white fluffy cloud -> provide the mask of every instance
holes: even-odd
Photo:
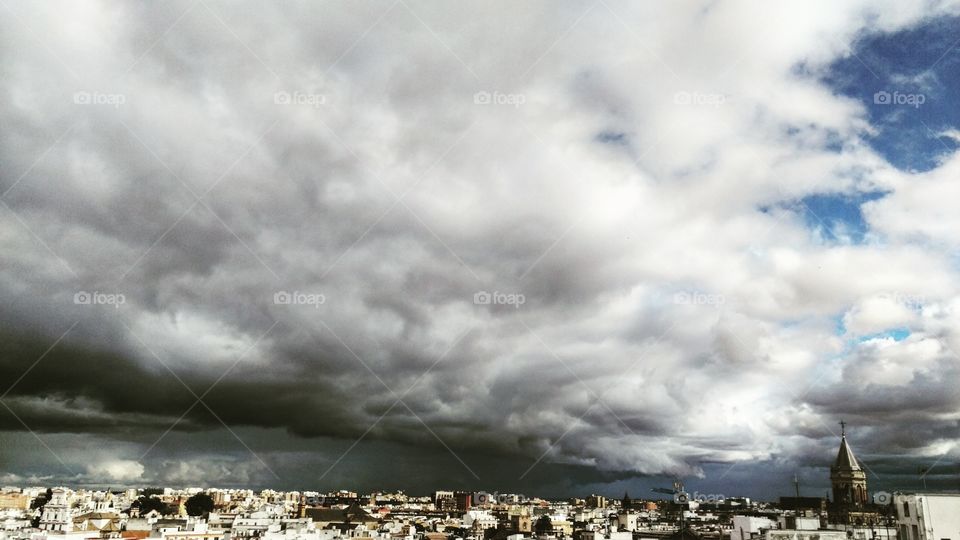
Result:
[[[87,469],[87,473],[94,481],[111,481],[129,484],[141,479],[145,469],[141,463],[133,460],[125,460],[119,459],[113,460],[105,461],[88,465]]]

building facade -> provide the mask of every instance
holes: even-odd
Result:
[[[39,525],[40,529],[52,532],[65,533],[73,531],[73,518],[66,491],[63,489],[58,488],[51,491],[51,498],[44,506]]]
[[[914,494],[899,494],[894,498],[894,502],[901,540],[960,540],[960,494],[943,494],[918,493]]]

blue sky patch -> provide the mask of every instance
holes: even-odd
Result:
[[[870,123],[878,130],[875,134],[866,137],[867,142],[897,168],[907,171],[926,171],[936,167],[944,157],[958,149],[958,141],[949,133],[960,125],[960,110],[954,106],[960,97],[960,18],[941,18],[900,32],[865,35],[854,44],[852,54],[834,62],[822,78],[836,93],[862,101],[866,107]]]
[[[863,203],[883,198],[888,192],[877,191],[851,194],[818,194],[810,195],[798,200],[783,203],[778,206],[802,215],[807,227],[816,232],[826,241],[831,243],[856,244],[863,242],[869,230],[861,209]],[[769,212],[771,207],[760,207],[761,212]]]
[[[796,210],[802,212],[806,223],[810,228],[819,230],[829,239],[836,241],[850,240],[853,244],[862,242],[868,230],[861,208],[863,203],[879,199],[885,196],[886,192],[871,192],[847,195],[839,194],[818,194],[807,196],[792,205]]]
[[[910,329],[904,328],[893,328],[882,332],[861,337],[858,342],[865,342],[874,339],[891,338],[898,342],[902,341],[911,335]]]

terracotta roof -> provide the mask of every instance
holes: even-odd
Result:
[[[118,514],[110,512],[89,512],[75,517],[74,521],[90,519],[119,519],[120,516]]]

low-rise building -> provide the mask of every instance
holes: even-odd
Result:
[[[831,530],[802,530],[780,529],[766,531],[765,540],[847,540],[847,535],[845,531]]]
[[[753,516],[736,515],[732,517],[732,528],[730,532],[730,540],[748,540],[762,535],[765,531],[777,528],[777,523],[767,517]]]

